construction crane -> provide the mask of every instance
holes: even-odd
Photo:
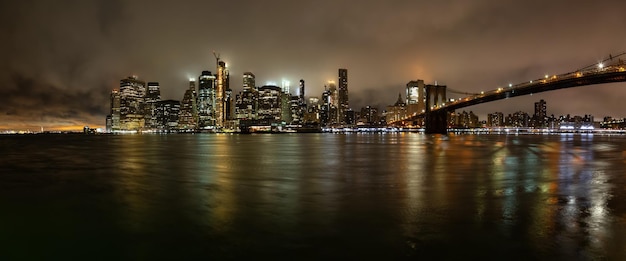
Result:
[[[216,65],[220,66],[219,65],[220,57],[220,54],[215,52],[215,50],[213,50],[213,54],[216,60]]]

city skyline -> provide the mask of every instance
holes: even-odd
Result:
[[[365,4],[348,1],[338,3],[321,1],[292,3],[288,1],[221,3],[139,1],[130,3],[121,1],[59,2],[34,1],[27,3],[14,1],[0,4],[3,20],[0,30],[10,40],[0,43],[0,51],[7,58],[0,71],[0,129],[45,129],[81,128],[85,125],[104,126],[103,118],[108,114],[110,90],[118,87],[119,80],[133,73],[148,82],[159,82],[162,99],[182,100],[190,77],[196,78],[203,70],[215,71],[213,50],[221,54],[236,82],[230,84],[235,93],[243,89],[239,80],[245,71],[255,73],[258,86],[270,81],[306,79],[307,97],[320,97],[325,83],[336,78],[337,67],[350,70],[350,106],[356,110],[367,105],[383,108],[394,103],[409,81],[423,79],[426,84],[438,82],[456,90],[476,92],[538,78],[542,75],[569,72],[626,50],[626,36],[617,33],[626,23],[619,13],[626,5],[619,1],[602,1],[594,4],[583,1],[530,1],[504,4],[497,1],[419,3],[407,2],[387,3],[373,1]],[[553,115],[563,114],[625,117],[620,99],[626,92],[625,83],[590,86],[527,96],[467,108],[485,119],[488,113],[499,111],[531,111],[533,102],[543,99],[549,102]],[[360,15],[374,10],[381,15],[381,20]],[[202,11],[210,7],[220,11],[211,12],[211,17],[201,16]],[[216,26],[217,21],[223,21],[223,26]]]

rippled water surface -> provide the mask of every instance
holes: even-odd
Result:
[[[391,134],[175,135],[84,136],[80,135],[46,135],[0,136],[0,259],[137,259],[141,260],[206,258],[233,259],[270,257],[277,259],[402,258],[455,259],[626,259],[626,136],[574,135],[461,135],[439,136],[411,133]]]

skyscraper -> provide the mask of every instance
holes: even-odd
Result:
[[[157,120],[155,111],[156,109],[156,103],[161,100],[160,91],[160,87],[158,82],[147,82],[147,92],[145,100],[146,105],[145,110],[145,128],[153,129],[157,127]]]
[[[145,101],[146,91],[145,82],[138,80],[136,76],[132,76],[120,81],[120,130],[140,130],[144,127],[145,121]]]
[[[203,129],[209,129],[214,127],[216,122],[215,116],[216,106],[216,91],[215,87],[216,81],[216,77],[212,75],[210,71],[203,71],[198,79],[199,84],[198,91],[197,107],[198,111],[198,128]]]
[[[336,86],[334,81],[330,81],[325,89],[329,92],[327,93],[328,107],[327,105],[328,112],[328,120],[327,124],[336,125],[338,122],[339,117],[338,114],[338,109],[339,105],[338,98],[337,86]]]
[[[163,100],[165,101],[160,101],[155,104],[155,113],[157,120],[156,127],[159,131],[166,132],[175,132],[178,128],[179,117],[180,107],[180,101],[176,100]]]
[[[339,117],[337,121],[340,124],[346,124],[347,122],[346,117],[346,113],[349,109],[348,88],[348,73],[347,69],[338,69],[338,108],[337,116]]]
[[[110,113],[111,117],[111,129],[107,131],[116,131],[120,130],[120,93],[118,89],[113,89],[110,96],[111,98],[111,109]]]
[[[273,86],[267,85],[259,88],[258,113],[258,119],[275,120],[280,120],[283,116],[283,108],[282,89],[277,86]]]
[[[415,113],[420,113],[425,110],[425,88],[423,80],[410,81],[410,82],[406,84],[406,98],[407,114],[412,115]]]
[[[196,101],[197,97],[195,85],[195,79],[191,78],[189,81],[189,88],[186,90],[181,103],[180,111],[178,128],[182,130],[193,130],[197,128],[197,108]]]
[[[244,72],[243,77],[243,90],[255,89],[255,75],[251,72]]]
[[[216,87],[216,94],[215,98],[216,102],[215,107],[216,120],[215,124],[218,128],[224,126],[224,121],[227,119],[226,114],[227,113],[226,106],[227,105],[226,100],[226,95],[227,83],[226,85],[227,78],[227,74],[226,63],[217,58],[217,64]]]
[[[302,78],[299,82],[298,97],[298,106],[297,115],[296,115],[300,122],[304,122],[304,115],[306,114],[307,110],[307,106],[305,96],[305,82]]]
[[[305,82],[302,78],[299,82],[299,89],[298,94],[300,98],[304,101],[305,93]]]
[[[547,116],[547,108],[546,103],[542,98],[540,101],[535,103],[535,108],[533,118],[533,122],[535,127],[542,128],[547,127],[547,120],[546,122]]]
[[[255,75],[250,72],[245,72],[243,75],[243,90],[240,94],[236,96],[235,111],[236,119],[245,120],[250,120],[257,119],[257,110],[258,92],[255,86]]]

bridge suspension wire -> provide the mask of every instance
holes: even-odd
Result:
[[[446,91],[452,93],[458,94],[471,95],[479,95],[479,93],[473,93],[460,91],[449,88],[446,88]]]
[[[623,52],[623,53],[616,55],[618,56],[613,56],[609,54],[609,58],[607,58],[601,61],[600,63],[604,63],[608,61],[612,60],[621,56],[626,55],[626,52]],[[598,63],[594,63],[577,70],[574,72],[582,71],[598,66]]]

